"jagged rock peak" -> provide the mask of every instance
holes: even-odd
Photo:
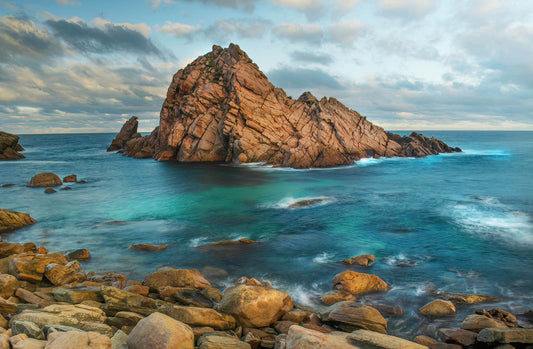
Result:
[[[160,113],[160,125],[149,137],[133,137],[122,144],[126,155],[137,157],[153,157],[161,161],[172,160],[187,162],[232,162],[236,163],[261,162],[278,166],[301,168],[335,166],[349,164],[358,159],[371,156],[423,156],[444,151],[457,151],[439,141],[415,134],[406,138],[389,134],[334,98],[323,97],[320,101],[307,91],[296,100],[290,99],[283,90],[272,85],[259,68],[238,45],[231,44],[225,49],[214,45],[211,52],[199,57],[174,75]]]

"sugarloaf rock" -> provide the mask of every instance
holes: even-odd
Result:
[[[287,96],[283,90],[274,86],[239,46],[231,44],[225,49],[215,45],[211,52],[199,57],[174,75],[160,114],[160,124],[150,135],[140,138],[136,132],[138,119],[131,119],[125,124],[133,137],[119,137],[125,154],[139,158],[152,157],[160,161],[176,160],[182,162],[226,162],[239,163],[260,162],[271,165],[297,168],[324,167],[350,164],[363,157],[422,156],[459,151],[438,140],[415,133],[404,137],[386,132],[334,98],[317,99],[308,91],[295,100]],[[124,128],[119,135],[125,135]]]

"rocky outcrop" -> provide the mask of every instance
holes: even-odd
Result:
[[[421,156],[461,150],[449,147],[441,141],[415,133],[405,137],[388,133],[334,98],[323,98],[319,100],[307,91],[296,100],[289,98],[283,90],[272,85],[256,64],[236,45],[231,44],[226,50],[214,45],[212,51],[200,57],[174,75],[160,114],[160,125],[148,136],[140,138],[136,132],[137,119],[132,118],[125,125],[108,150],[124,149],[125,154],[134,157],[151,157],[162,161],[175,160],[183,162],[229,162],[238,163],[261,162],[272,165],[298,168],[325,167],[350,164],[363,157]]]
[[[29,214],[20,212],[12,211],[5,209],[0,209],[0,232],[2,232],[13,229],[19,228],[36,223],[36,220],[32,218]]]
[[[48,172],[44,172],[46,173],[40,173],[31,178],[31,179],[27,186],[30,187],[56,187],[62,185],[62,181],[61,180],[56,174]]]
[[[22,159],[26,157],[18,152],[25,150],[19,143],[18,145],[19,137],[16,135],[0,131],[0,160],[9,160]]]

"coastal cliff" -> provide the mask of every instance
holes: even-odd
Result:
[[[200,57],[174,75],[160,114],[160,125],[147,137],[138,137],[136,131],[137,120],[129,120],[130,125],[116,138],[122,141],[121,151],[126,155],[139,158],[152,157],[161,161],[175,160],[183,162],[229,162],[238,163],[261,162],[271,165],[297,168],[324,167],[350,164],[363,157],[424,156],[447,152],[458,152],[460,148],[453,148],[438,140],[415,133],[405,137],[386,132],[355,111],[348,108],[334,98],[317,99],[308,91],[295,100],[287,96],[283,90],[274,86],[245,53],[237,45],[231,44],[226,50],[214,45],[212,51]],[[127,130],[132,130],[132,123],[135,129],[131,137],[127,139]]]
[[[22,159],[26,157],[18,152],[25,150],[18,142],[20,138],[16,135],[0,131],[0,160],[9,160]]]

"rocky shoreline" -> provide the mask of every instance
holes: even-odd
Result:
[[[130,280],[115,272],[96,273],[84,271],[79,262],[92,257],[86,249],[64,253],[51,252],[30,242],[23,244],[0,241],[0,348],[202,348],[287,348],[412,348],[451,349],[470,348],[529,348],[533,343],[532,317],[519,319],[505,310],[490,307],[480,308],[465,318],[459,328],[439,328],[433,338],[426,333],[407,339],[387,335],[388,318],[402,316],[402,309],[380,304],[364,304],[356,300],[362,295],[390,290],[390,285],[376,275],[348,270],[335,275],[332,280],[332,290],[320,297],[324,306],[317,310],[297,305],[288,293],[274,289],[269,282],[243,277],[226,290],[216,283],[225,272],[213,267],[201,270],[164,268],[147,275],[141,280]],[[455,314],[456,308],[465,303],[489,303],[497,300],[487,296],[447,293],[438,293],[435,299],[421,308],[418,313],[431,321]],[[13,229],[21,227],[13,216],[28,224],[36,222],[24,214],[1,210],[9,213],[10,221],[0,219],[0,223]],[[364,266],[375,263],[375,256],[364,254],[339,262]],[[142,251],[158,251],[160,246],[142,245]],[[233,242],[221,242],[206,247],[225,246]],[[255,243],[250,240],[233,243]]]
[[[22,151],[25,149],[18,143],[19,139],[20,138],[16,135],[0,131],[0,160],[11,160],[22,159],[26,157],[22,154],[19,153]]]

